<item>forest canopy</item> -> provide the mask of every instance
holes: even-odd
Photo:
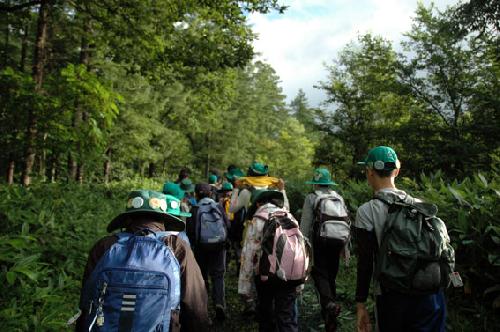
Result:
[[[0,144],[4,147],[0,160],[0,168],[7,182],[29,184],[32,178],[42,181],[106,182],[135,176],[164,177],[183,167],[191,168],[198,176],[234,163],[243,167],[255,160],[265,161],[276,174],[302,180],[315,165],[329,166],[337,178],[361,177],[356,164],[371,146],[382,144],[394,146],[403,162],[404,176],[412,176],[441,170],[446,177],[454,178],[482,171],[498,169],[500,151],[499,48],[498,7],[475,0],[443,11],[419,5],[410,30],[406,32],[403,45],[396,45],[380,36],[365,34],[347,44],[326,67],[328,79],[317,84],[327,95],[327,101],[319,107],[311,107],[303,90],[288,104],[280,86],[280,78],[269,64],[256,60],[252,44],[255,36],[247,22],[248,12],[287,12],[276,0],[232,1],[100,1],[10,1],[1,3],[0,83],[2,90],[0,97]],[[474,20],[482,12],[484,20]]]

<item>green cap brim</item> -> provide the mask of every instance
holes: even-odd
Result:
[[[338,184],[332,181],[324,183],[317,182],[311,181],[306,181],[305,184],[316,185],[314,184],[321,185],[338,185]]]
[[[137,210],[123,212],[112,220],[107,227],[107,231],[111,232],[117,229],[127,227],[124,224],[125,219],[129,216],[136,214],[147,214],[154,215],[154,220],[159,220],[164,222],[166,230],[173,231],[185,231],[185,224],[183,220],[171,214],[163,213],[157,213],[150,210],[142,209],[135,209]],[[189,212],[187,216],[190,216]]]

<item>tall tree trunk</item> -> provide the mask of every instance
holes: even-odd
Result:
[[[45,56],[44,55],[46,46],[48,18],[49,7],[48,0],[41,0],[38,15],[37,33],[34,54],[32,75],[35,83],[35,93],[41,94],[44,75]],[[38,118],[33,108],[30,108],[28,112],[28,123],[26,133],[25,158],[25,162],[22,175],[22,184],[25,186],[29,186],[31,181],[30,177],[36,155],[35,146],[37,134],[37,126]]]
[[[4,44],[4,51],[2,65],[1,69],[6,67],[8,63],[9,45],[10,30],[9,27],[9,14],[5,14],[6,21],[5,23],[6,25],[4,33],[5,37]],[[9,0],[7,0],[6,5],[7,6],[11,5]]]
[[[91,33],[91,23],[89,19],[85,20],[83,25],[84,33],[81,40],[80,63],[85,66],[87,70],[89,70],[90,58],[90,52],[89,47],[90,47],[87,35]],[[82,142],[78,140],[77,144],[78,162],[76,176],[76,181],[81,184],[83,183],[84,171],[84,154],[82,150]],[[81,126],[84,122],[88,121],[88,114],[82,108],[80,104],[79,106],[77,100],[75,119],[75,128]]]
[[[45,175],[46,167],[45,163],[46,151],[43,149],[38,155],[36,159],[37,159],[38,165],[38,176],[42,177],[42,179]]]
[[[14,183],[15,163],[15,160],[13,154],[11,153],[10,152],[8,160],[8,165],[6,175],[6,179],[8,184],[11,185]]]
[[[28,21],[24,27],[23,29],[24,31],[21,44],[21,56],[19,64],[19,70],[24,73],[26,60],[28,44],[29,22]]]
[[[78,163],[76,177],[76,181],[80,184],[84,183],[83,182],[84,171],[84,167],[83,163]]]
[[[151,178],[155,176],[156,170],[156,166],[154,162],[150,162],[149,164],[148,171],[148,177]]]
[[[210,166],[210,135],[208,132],[206,135],[206,153],[205,172],[205,178],[208,179]]]
[[[76,179],[77,169],[77,163],[73,156],[71,152],[68,153],[67,173],[67,181],[68,183],[71,182]]]
[[[110,181],[111,173],[111,150],[109,147],[106,151],[106,159],[104,163],[104,183],[108,183]]]
[[[58,154],[55,154],[51,156],[51,165],[49,177],[51,183],[55,183],[57,179],[58,172],[59,158]]]
[[[50,182],[54,183],[55,182],[57,181],[57,177],[59,174],[59,155],[57,154],[53,156],[52,163],[52,169],[50,175]]]

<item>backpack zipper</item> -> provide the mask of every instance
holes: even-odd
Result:
[[[104,281],[103,287],[100,293],[99,299],[98,300],[97,317],[96,324],[98,327],[102,327],[104,324],[104,315],[103,310],[104,298],[106,291],[107,287],[107,283],[105,282]]]

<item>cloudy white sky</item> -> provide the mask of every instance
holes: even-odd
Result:
[[[295,97],[300,87],[304,90],[311,106],[318,106],[325,98],[324,92],[312,87],[320,81],[326,81],[327,73],[324,63],[330,64],[340,50],[350,41],[356,39],[358,35],[368,32],[385,37],[390,40],[396,45],[404,38],[402,34],[410,30],[413,16],[417,6],[417,0],[282,0],[281,3],[289,7],[284,14],[250,14],[249,21],[259,38],[254,43],[255,50],[261,54],[259,58],[272,65],[281,79],[281,86],[288,102]],[[455,5],[459,0],[434,0],[435,6],[440,9],[444,9],[449,5]],[[423,0],[424,5],[429,5],[432,0]]]

